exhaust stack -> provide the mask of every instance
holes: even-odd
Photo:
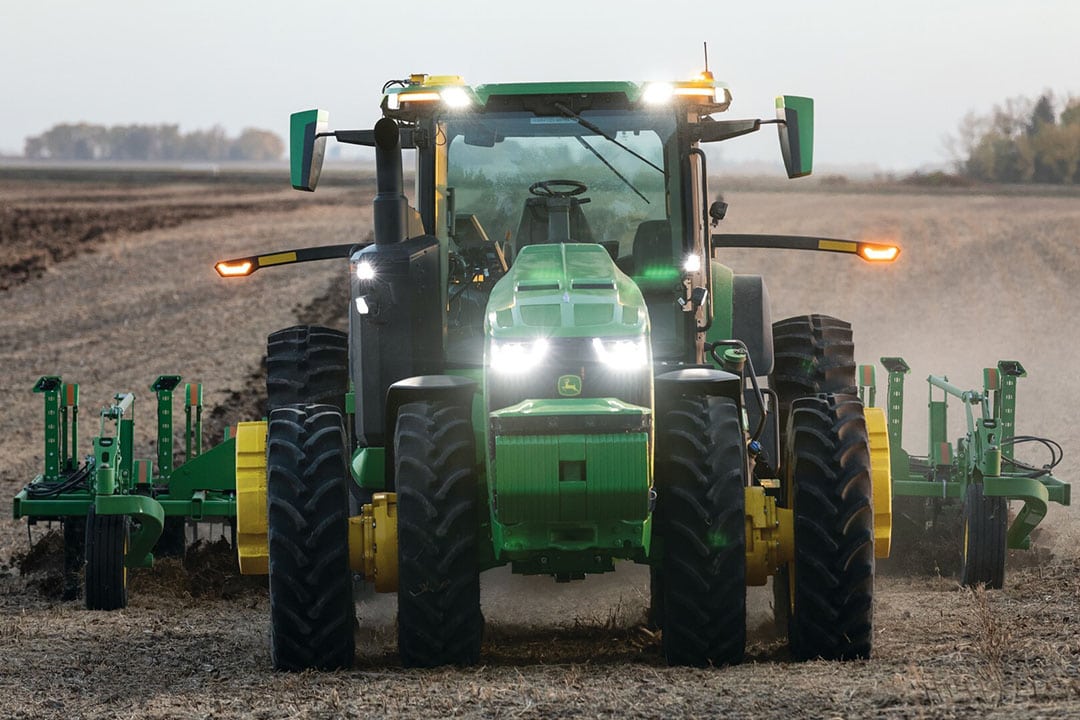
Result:
[[[382,118],[374,126],[377,179],[377,192],[375,197],[373,214],[375,243],[379,245],[398,243],[406,238],[408,225],[407,214],[407,199],[403,193],[403,181],[402,158],[399,129],[396,122],[389,118]]]

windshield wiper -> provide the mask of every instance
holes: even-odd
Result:
[[[577,136],[578,142],[587,149],[605,165],[625,184],[632,190],[643,200],[648,204],[651,204],[647,197],[642,193],[625,177],[591,145],[581,136]]]
[[[601,136],[641,160],[661,173],[665,174],[663,169],[631,148],[622,143],[606,132],[568,107],[556,101],[553,106],[566,116],[575,120],[579,124],[589,130]]]

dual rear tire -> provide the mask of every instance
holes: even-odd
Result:
[[[868,436],[861,403],[856,396],[854,348],[850,323],[824,315],[805,315],[779,321],[773,325],[775,365],[769,384],[778,394],[778,410],[787,430],[781,436],[783,491],[780,504],[793,510],[795,557],[773,577],[774,613],[777,629],[788,634],[792,654],[798,659],[868,659],[872,649],[874,566],[873,505]]]

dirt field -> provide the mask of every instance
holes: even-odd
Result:
[[[874,660],[856,663],[789,663],[784,644],[772,633],[769,589],[751,589],[749,663],[718,670],[668,669],[663,663],[658,640],[640,626],[647,601],[648,572],[635,566],[569,586],[495,571],[483,577],[483,604],[489,627],[479,668],[404,672],[396,658],[393,597],[358,597],[358,661],[349,673],[280,675],[269,670],[267,594],[262,583],[236,575],[225,544],[201,544],[183,563],[166,559],[151,571],[133,572],[130,608],[116,613],[92,613],[58,598],[59,545],[44,526],[31,529],[36,546],[29,551],[26,524],[0,519],[0,717],[447,717],[1067,717],[1080,715],[1080,528],[1076,510],[1053,507],[1033,553],[1014,555],[1003,592],[964,591],[927,556],[909,557],[911,573],[878,573]],[[300,320],[341,324],[344,268],[334,262],[260,272],[246,281],[222,281],[212,271],[214,260],[270,249],[347,242],[369,233],[370,203],[366,191],[333,186],[307,196],[280,185],[186,178],[143,185],[109,180],[0,182],[0,391],[8,404],[0,425],[0,497],[10,498],[41,469],[41,399],[29,391],[39,375],[55,373],[82,384],[85,439],[98,409],[118,390],[136,391],[139,418],[153,412],[149,383],[159,374],[177,372],[204,383],[215,437],[225,425],[260,412],[259,377],[265,334]],[[1080,200],[1065,197],[742,191],[735,185],[722,188],[731,206],[724,230],[897,238],[905,250],[894,267],[872,267],[845,256],[772,251],[735,251],[725,258],[739,271],[765,274],[777,318],[813,310],[852,319],[861,362],[902,353],[911,366],[906,447],[925,453],[924,376],[943,372],[961,386],[977,387],[981,368],[1004,358],[1022,360],[1030,374],[1019,385],[1019,432],[1054,437],[1066,452],[1057,476],[1075,482],[1080,440],[1074,425],[1080,390],[1074,363],[1079,354]],[[142,420],[139,444],[149,456],[149,422]]]

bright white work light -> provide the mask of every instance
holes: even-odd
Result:
[[[357,279],[362,281],[367,280],[373,280],[376,275],[373,265],[367,261],[362,261],[357,264],[355,272]]]
[[[548,341],[544,338],[540,338],[530,341],[506,341],[492,340],[490,362],[493,371],[504,374],[522,374],[538,367],[546,357],[549,347]]]
[[[669,102],[672,98],[674,94],[674,86],[670,83],[658,82],[648,83],[643,92],[642,99],[646,104],[655,105],[663,104]]]
[[[644,338],[630,339],[610,339],[594,338],[592,343],[598,359],[607,367],[616,370],[638,370],[643,369],[647,366],[648,358],[647,348]]]
[[[465,89],[458,87],[450,87],[442,90],[440,93],[442,100],[445,106],[451,108],[464,108],[471,105],[471,99]]]

